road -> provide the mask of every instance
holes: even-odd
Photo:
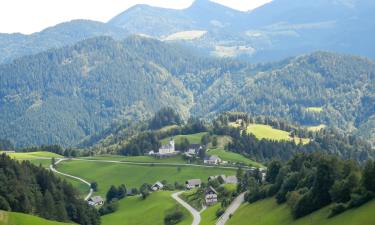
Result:
[[[53,166],[54,165],[50,165],[50,170],[54,172],[55,173],[68,177],[78,180],[84,183],[89,186],[90,190],[88,194],[85,198],[86,201],[90,198],[93,193],[93,189],[91,188],[91,184],[87,181],[81,178],[71,175],[57,171]],[[59,160],[55,162],[55,166],[56,165],[65,160],[68,160],[66,159],[57,159]]]
[[[228,166],[208,165],[191,164],[177,163],[170,163],[150,162],[135,162],[125,161],[107,160],[91,159],[77,158],[73,158],[69,160],[78,161],[98,162],[109,163],[117,163],[121,164],[138,165],[151,165],[170,166],[185,166],[192,167],[211,168],[215,168],[230,169],[237,170],[238,168],[238,166]],[[249,167],[243,166],[241,167],[243,168],[247,168]]]
[[[218,220],[216,223],[216,225],[224,225],[229,219],[231,214],[232,216],[234,213],[240,206],[244,201],[244,197],[245,193],[242,193],[238,196],[237,196],[230,205],[225,212]]]
[[[180,192],[179,192],[172,194],[172,198],[173,198],[180,204],[185,208],[191,213],[193,217],[193,221],[191,225],[199,225],[201,218],[200,214],[197,210],[192,207],[187,203],[180,198],[179,197],[180,194],[184,192],[182,191]]]

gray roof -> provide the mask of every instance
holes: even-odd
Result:
[[[216,161],[217,160],[221,160],[218,156],[214,155],[208,157],[206,157],[205,160]]]
[[[217,194],[217,191],[211,186],[210,186],[205,190],[205,194],[210,194],[208,193],[212,192],[216,194]]]
[[[99,203],[105,201],[101,198],[103,197],[98,196],[94,196],[90,198],[91,201],[95,203]]]
[[[160,182],[159,181],[157,182],[152,186],[155,187],[153,186],[157,186],[161,188],[162,188],[165,186]]]
[[[237,184],[238,182],[238,180],[236,176],[228,176],[225,180],[226,183]]]
[[[186,183],[187,184],[191,186],[200,185],[202,184],[200,183],[202,183],[200,179],[190,179],[192,180],[187,180]]]

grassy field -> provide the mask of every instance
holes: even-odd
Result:
[[[307,129],[308,131],[317,132],[327,127],[325,126],[327,125],[322,124],[321,125],[313,126],[312,126],[307,127]]]
[[[62,156],[54,153],[48,152],[19,152],[15,153],[5,153],[9,156],[14,159],[22,160],[27,159],[34,159],[39,157],[50,158],[54,158],[52,157],[59,158],[63,158]]]
[[[51,221],[35,216],[20,213],[0,211],[0,225],[68,225],[68,223],[63,223],[59,222]]]
[[[200,225],[215,225],[216,222],[218,218],[216,216],[216,212],[219,208],[220,210],[221,205],[219,203],[217,204],[216,204],[207,208],[206,210],[201,213],[201,221]]]
[[[236,163],[234,162],[242,163],[249,166],[261,167],[265,167],[259,163],[247,158],[244,156],[240,154],[219,149],[211,149],[206,153],[209,155],[215,155],[219,156],[222,160],[227,161],[231,163]]]
[[[323,107],[309,107],[304,109],[309,112],[319,113],[323,112]]]
[[[171,196],[172,192],[160,191],[151,194],[146,200],[143,200],[139,197],[128,197],[120,201],[119,208],[117,212],[102,217],[102,225],[114,225],[118,224],[125,225],[164,225],[163,219],[166,211],[178,204]],[[190,225],[192,221],[192,217],[188,211],[181,207],[184,213],[184,220],[177,225]]]
[[[290,208],[285,204],[278,206],[275,199],[266,199],[253,204],[243,204],[228,222],[227,225],[278,225],[276,224],[285,225],[371,225],[375,224],[375,216],[374,212],[375,206],[375,200],[374,200],[359,208],[350,210],[342,214],[327,220],[329,212],[329,208],[327,207],[320,210],[310,215],[294,221],[290,212]]]
[[[148,156],[129,156],[109,155],[102,155],[100,156],[89,157],[85,157],[82,159],[101,160],[119,161],[130,162],[147,162],[170,163],[186,163],[186,162],[180,155],[173,157],[163,158],[159,159],[154,157]]]
[[[91,161],[66,161],[58,165],[59,171],[81,177],[89,182],[96,181],[99,185],[99,194],[104,196],[111,184],[116,185],[125,184],[129,188],[139,188],[144,183],[154,183],[157,181],[167,180],[169,184],[176,182],[174,181],[183,182],[188,179],[199,178],[207,182],[208,177],[212,175],[224,174],[229,175],[233,175],[237,172],[232,169],[209,168],[195,167],[180,167],[172,166],[142,165],[132,165],[113,163],[107,163]]]
[[[295,141],[296,144],[300,143],[301,140],[303,144],[305,144],[309,143],[309,139],[295,137],[294,139],[290,137],[289,132],[273,128],[272,127],[268,125],[256,124],[252,124],[247,127],[247,132],[250,133],[254,134],[258,139],[265,139],[279,141]]]
[[[206,134],[208,133],[206,132],[201,132],[203,133],[199,133],[187,135],[177,135],[173,137],[175,143],[181,143],[182,139],[185,138],[189,140],[190,144],[199,144],[201,142],[201,138]],[[170,139],[170,137],[160,140],[162,144],[167,144]]]

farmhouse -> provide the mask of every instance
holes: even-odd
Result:
[[[209,156],[204,159],[204,164],[217,165],[221,163],[222,161],[218,156],[214,155],[210,156]]]
[[[188,148],[188,149],[187,153],[191,155],[195,155],[199,153],[199,152],[203,147],[201,145],[197,144],[190,144]]]
[[[160,182],[159,181],[157,182],[153,185],[152,185],[151,189],[154,191],[162,190],[161,189],[165,186]]]
[[[168,144],[164,145],[162,145],[159,149],[159,155],[163,155],[174,154],[175,152],[175,143],[173,139],[171,139]]]
[[[104,204],[104,200],[99,196],[95,196],[91,197],[88,201],[88,204],[91,206],[97,206],[102,205]]]
[[[212,187],[211,186],[209,187],[205,190],[205,199],[206,205],[212,205],[216,203],[217,203],[218,194],[216,190]]]
[[[186,188],[189,189],[197,188],[201,187],[202,182],[201,181],[200,179],[190,179],[192,180],[188,180],[184,183],[186,183]]]

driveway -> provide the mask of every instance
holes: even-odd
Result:
[[[189,204],[182,200],[179,196],[179,195],[184,192],[183,191],[179,192],[172,194],[172,198],[173,198],[180,204],[185,208],[192,214],[193,218],[193,220],[192,225],[199,225],[200,221],[201,221],[201,217],[199,212],[195,209],[189,205]]]

